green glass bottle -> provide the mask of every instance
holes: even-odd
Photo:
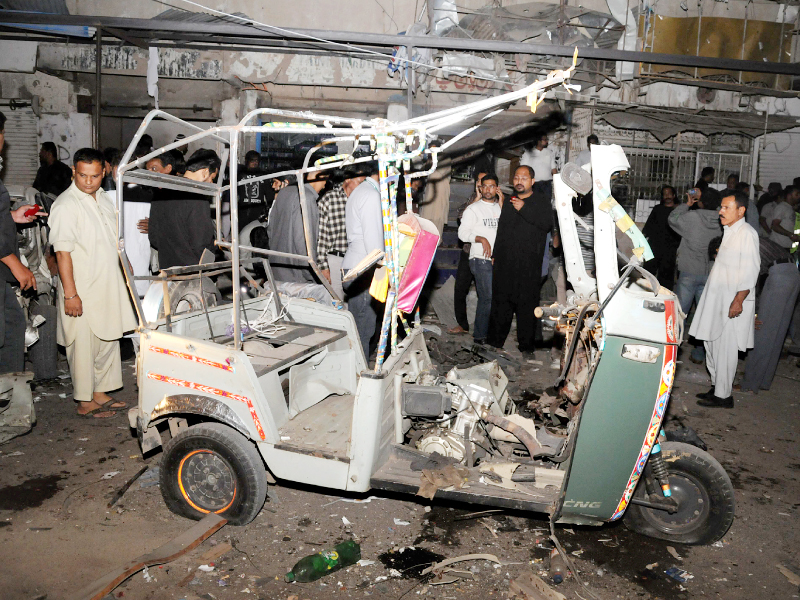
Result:
[[[332,550],[327,550],[305,557],[296,563],[292,570],[285,575],[285,581],[310,582],[347,566],[354,564],[360,560],[361,556],[360,545],[351,540],[336,545]]]

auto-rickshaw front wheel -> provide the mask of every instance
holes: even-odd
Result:
[[[170,440],[165,446],[160,468],[160,488],[167,507],[178,515],[197,520],[212,512],[220,515],[233,525],[244,525],[252,521],[260,511],[265,501],[267,490],[266,470],[259,454],[254,445],[237,431],[223,424],[210,422],[193,425]]]
[[[678,504],[678,510],[674,513],[633,504],[629,505],[623,523],[630,529],[647,536],[684,544],[704,545],[713,543],[723,537],[732,524],[735,510],[734,491],[729,477],[719,462],[706,452],[692,445],[676,442],[666,442],[661,445],[663,458],[667,468],[672,496]],[[633,498],[647,499],[645,484],[642,477]]]

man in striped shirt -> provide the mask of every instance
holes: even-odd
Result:
[[[353,172],[346,172],[342,183],[337,184],[321,198],[318,204],[319,212],[319,230],[317,246],[318,265],[323,275],[333,287],[340,299],[344,297],[342,286],[342,278],[341,267],[343,258],[348,246],[345,220],[347,199],[352,191],[365,179],[365,175],[357,175]]]

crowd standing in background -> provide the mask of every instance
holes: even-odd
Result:
[[[748,198],[750,186],[729,173],[724,190],[715,189],[716,169],[706,166],[683,202],[672,185],[662,185],[660,203],[654,206],[642,228],[655,257],[645,266],[655,274],[661,286],[675,291],[682,312],[691,316],[692,360],[706,363],[714,385],[699,401],[708,407],[731,407],[738,352],[750,349],[741,390],[769,390],[787,336],[800,343],[800,318],[794,318],[800,286],[796,252],[800,236],[800,178],[786,187],[772,182],[757,201]],[[34,187],[56,198],[49,216],[50,242],[58,267],[59,342],[66,348],[79,414],[103,417],[122,407],[107,394],[121,385],[119,338],[136,325],[120,268],[116,245],[115,194],[121,194],[126,255],[134,275],[145,278],[163,269],[198,264],[206,254],[221,256],[208,195],[127,183],[122,191],[115,188],[122,153],[113,147],[101,152],[86,148],[74,154],[71,167],[60,161],[55,144],[43,143]],[[334,172],[315,171],[297,183],[286,177],[269,178],[257,151],[248,151],[240,168],[237,190],[241,244],[310,257],[321,277],[308,261],[272,257],[272,270],[277,283],[324,286],[352,313],[366,359],[374,349],[381,304],[369,291],[375,264],[360,265],[372,253],[385,250],[378,172],[373,163]],[[457,325],[448,331],[453,334],[472,332],[474,344],[503,349],[516,317],[516,346],[530,360],[542,335],[533,309],[540,303],[541,284],[549,271],[557,281],[559,299],[566,291],[553,209],[552,182],[557,165],[546,135],[539,135],[525,151],[512,177],[513,194],[504,197],[499,179],[483,161],[475,179],[475,194],[458,210],[458,238],[462,246],[453,296]],[[20,262],[15,236],[16,224],[30,223],[45,212],[30,216],[22,208],[11,212],[8,192],[0,184],[0,357],[3,371],[22,370],[24,321],[15,293],[36,286],[34,275]],[[148,158],[141,169],[209,185],[227,176],[215,151],[199,149],[187,158],[187,145],[155,155],[151,138],[143,135],[130,159]],[[587,273],[594,276],[592,196],[588,194],[572,201],[581,252]],[[414,205],[398,197],[399,214],[415,210],[423,196],[424,180],[413,180]],[[592,147],[601,143],[593,133],[575,161],[590,169]],[[468,322],[466,297],[474,281],[478,300],[474,324]],[[364,272],[343,286],[342,274],[357,266]],[[133,285],[137,295],[143,298],[151,282],[142,278]],[[222,234],[230,230],[229,211],[223,210]],[[301,208],[299,184],[303,186],[305,202]]]

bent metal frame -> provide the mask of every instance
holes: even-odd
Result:
[[[342,300],[321,273],[312,253],[301,255],[239,245],[238,187],[238,158],[242,135],[258,133],[312,133],[327,137],[307,152],[302,167],[252,178],[248,182],[263,181],[292,175],[301,183],[306,174],[378,160],[385,250],[384,264],[388,268],[390,286],[384,313],[375,371],[380,374],[390,338],[392,355],[397,352],[397,325],[399,320],[407,330],[408,325],[397,307],[397,291],[400,278],[397,251],[399,243],[396,201],[401,163],[404,171],[406,206],[411,207],[411,180],[424,177],[436,170],[439,154],[475,130],[484,122],[524,97],[534,113],[548,89],[561,85],[571,93],[581,87],[568,83],[577,61],[576,47],[571,67],[551,71],[547,77],[515,91],[397,123],[378,118],[369,120],[265,108],[250,111],[237,125],[202,128],[157,109],[148,113],[133,138],[118,167],[116,186],[120,192],[116,197],[119,254],[139,322],[138,331],[155,328],[156,324],[148,322],[134,285],[135,280],[161,281],[164,292],[163,303],[167,330],[171,331],[170,320],[169,282],[220,274],[230,270],[233,294],[233,346],[237,351],[242,347],[241,316],[243,308],[239,277],[244,277],[262,293],[267,291],[252,279],[243,266],[261,260],[279,313],[281,303],[268,258],[275,257],[296,259],[306,262],[342,309]],[[216,216],[216,245],[230,252],[231,260],[165,269],[156,276],[134,276],[125,251],[122,202],[126,183],[191,192],[213,197]],[[222,145],[220,174],[216,183],[196,182],[183,177],[144,170],[147,161],[179,146],[209,141]],[[163,146],[135,160],[131,160],[134,150],[152,122],[158,118],[180,125],[187,133],[185,138]],[[314,152],[323,146],[339,142],[352,143],[353,153],[330,156],[308,164]],[[428,146],[437,133],[461,122],[473,123],[437,148]],[[303,185],[298,185],[306,246],[312,249],[307,199]],[[229,192],[231,229],[230,242],[222,236],[222,194]],[[430,159],[429,169],[411,173],[411,161],[419,158]],[[356,158],[355,153],[363,142],[369,143],[370,155]],[[241,250],[264,258],[241,259]],[[230,182],[223,186],[226,164]],[[256,125],[262,117],[277,119]],[[203,305],[208,319],[204,297]]]

